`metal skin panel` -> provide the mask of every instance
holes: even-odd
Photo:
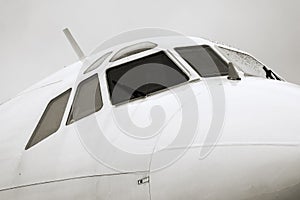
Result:
[[[208,200],[243,199],[248,200],[299,199],[300,167],[300,104],[300,87],[293,84],[260,78],[241,75],[241,81],[232,81],[224,77],[202,79],[173,49],[175,47],[192,45],[184,39],[164,38],[155,38],[151,41],[158,44],[158,48],[119,60],[115,63],[108,63],[87,74],[82,74],[89,66],[81,62],[77,62],[31,87],[10,101],[0,106],[0,200],[95,199],[150,199],[154,200],[177,199],[204,199]],[[123,105],[113,106],[110,101],[105,74],[105,69],[164,49],[172,59],[183,71],[187,71],[191,81],[168,90]],[[104,107],[100,111],[69,126],[65,126],[77,85],[83,80],[94,74],[98,72]],[[54,134],[26,151],[24,149],[49,100],[71,87],[73,88],[60,129]],[[133,122],[141,127],[145,127],[152,122],[148,115],[153,105],[160,105],[166,109],[166,123],[157,136],[137,143],[131,138],[125,137],[124,130],[115,121],[122,109],[128,107],[127,111]],[[174,102],[174,94],[181,95],[186,94],[187,88],[191,89],[198,104],[197,113],[198,126],[191,144],[168,146],[174,139],[183,119],[179,111],[186,108],[192,101]],[[221,133],[216,143],[209,144],[204,143],[214,115],[210,88],[223,89],[226,111]],[[211,146],[215,148],[205,157],[201,157],[201,150]],[[194,42],[214,46],[215,44],[205,40],[193,38]],[[180,155],[175,161],[165,166],[161,164],[175,155]],[[119,45],[110,49],[115,52],[133,43]],[[90,63],[100,57],[102,52],[98,52],[90,57]],[[191,126],[193,125],[189,115],[187,120]],[[101,130],[104,137],[98,137]]]
[[[142,174],[119,174],[121,175],[101,176],[96,176],[76,178],[64,180],[56,181],[49,182],[36,185],[31,185],[26,187],[22,187],[4,191],[1,192],[1,199],[28,200],[41,200],[39,199],[48,200],[59,200],[72,199],[77,200],[84,199],[95,200],[104,199],[117,200],[122,199],[126,200],[137,199],[149,199],[149,191],[148,184],[141,185],[137,185],[135,180],[139,179],[139,178],[145,176]]]
[[[300,191],[300,176],[299,171],[300,165],[299,152],[299,147],[263,145],[239,145],[231,145],[217,146],[211,154],[205,160],[199,159],[200,147],[196,147],[190,148],[182,158],[173,165],[163,170],[151,173],[151,196],[153,200],[180,199],[189,199],[193,200],[202,199],[207,200],[218,199],[223,200],[240,199],[255,200],[286,199],[295,200],[299,199]],[[166,150],[168,154],[172,155],[173,151],[182,151],[182,149]]]
[[[204,139],[207,132],[204,127],[198,133],[198,138],[189,148],[185,147],[170,148],[164,149],[163,156],[153,156],[151,166],[151,196],[153,200],[178,199],[247,199],[251,200],[290,199],[295,200],[300,198],[300,133],[300,129],[298,121],[300,117],[300,107],[299,103],[300,95],[299,86],[282,82],[260,80],[252,77],[237,83],[230,81],[225,81],[223,85],[225,90],[226,98],[226,119],[223,126],[222,135],[217,144],[213,145],[213,150],[207,157],[201,158],[200,151],[210,145],[204,146]],[[185,154],[175,163],[161,170],[153,170],[166,158],[177,152],[182,152],[186,150]],[[209,109],[200,111],[200,119],[204,120],[205,115],[209,118],[212,114]],[[198,101],[207,98],[205,93],[198,96]],[[209,124],[208,120],[202,121],[202,125]],[[193,84],[201,88],[201,82]],[[205,106],[209,103],[204,101]]]

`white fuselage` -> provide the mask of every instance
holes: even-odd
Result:
[[[0,107],[0,200],[44,200],[87,199],[91,200],[106,199],[147,199],[156,200],[177,199],[226,200],[257,199],[261,200],[282,199],[300,199],[300,104],[300,87],[289,83],[252,76],[241,75],[242,81],[228,80],[226,76],[203,78],[198,75],[185,63],[179,66],[190,75],[189,82],[137,100],[116,106],[111,103],[107,85],[105,70],[125,62],[145,56],[147,52],[140,53],[111,63],[105,63],[103,67],[86,74],[81,73],[85,70],[84,62],[78,62],[53,75],[30,88]],[[66,125],[78,83],[96,73],[98,74],[103,104],[101,110],[79,121]],[[49,101],[70,88],[72,91],[58,131],[26,151],[25,147],[45,109]],[[149,118],[152,108],[155,104],[164,108],[166,122],[156,135],[145,140],[139,140],[128,136],[116,121],[120,112],[125,108],[132,121],[140,127],[147,127],[154,119]],[[184,141],[184,134],[181,135],[183,143],[172,143],[179,131],[183,121],[189,126],[193,126],[195,133],[190,141]],[[189,109],[193,102],[197,103],[196,109],[197,119],[182,118],[182,110]],[[184,44],[178,40],[178,45],[165,42],[151,53]],[[180,101],[177,96],[184,96],[188,90],[192,91],[195,99]],[[216,106],[211,100],[214,92],[221,90],[221,96]],[[181,62],[178,55],[169,50],[167,51],[176,64]],[[207,41],[198,39],[196,43],[214,45]],[[211,126],[214,119],[219,129],[215,130]],[[103,137],[96,137],[98,130],[102,131]],[[193,131],[187,127],[185,131]]]

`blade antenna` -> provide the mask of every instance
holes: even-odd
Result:
[[[68,40],[72,47],[75,52],[80,60],[84,59],[86,57],[85,55],[72,35],[68,28],[64,28],[66,29],[63,29],[63,31]]]

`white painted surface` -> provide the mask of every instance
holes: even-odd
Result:
[[[296,200],[299,194],[295,194],[300,182],[300,122],[300,87],[293,84],[255,77],[242,77],[241,81],[230,81],[225,77],[205,79],[198,77],[185,62],[180,65],[190,72],[191,83],[172,88],[172,92],[183,93],[187,86],[191,87],[198,103],[199,125],[196,138],[191,147],[183,146],[172,146],[164,149],[171,142],[178,127],[178,123],[182,120],[176,112],[189,103],[176,104],[170,91],[162,92],[141,100],[131,102],[129,113],[137,124],[144,126],[148,123],[145,113],[155,104],[162,105],[168,112],[166,125],[158,137],[138,144],[122,135],[122,131],[114,123],[113,113],[123,106],[112,106],[109,99],[104,71],[107,68],[148,54],[156,50],[135,55],[97,69],[86,75],[80,75],[88,66],[81,67],[81,61],[35,85],[0,107],[0,200],[61,199],[148,199],[156,200],[175,199],[275,199],[289,194]],[[118,152],[109,151],[94,138],[89,138],[90,134],[98,130],[91,127],[83,139],[78,130],[77,122],[69,126],[65,126],[77,83],[97,72],[99,76],[104,106],[99,112],[82,120],[83,123],[93,118],[104,131],[106,139],[117,148],[133,153],[144,152],[146,156],[133,160],[128,157],[118,157]],[[73,86],[73,88],[60,130],[27,151],[23,150],[48,102],[53,98]],[[226,113],[221,136],[213,151],[204,159],[200,159],[200,152],[213,114],[209,91],[206,84],[224,88],[226,104]],[[86,139],[90,141],[116,165],[123,168],[122,172],[112,168],[99,161],[92,148],[82,142]],[[168,167],[158,171],[154,170],[160,162],[177,152],[187,150],[179,160]],[[158,49],[167,49],[186,44],[183,40],[158,39],[152,39],[159,44]],[[150,183],[138,185],[138,179],[150,176]],[[197,44],[214,44],[201,39],[196,39]],[[161,154],[150,154],[158,149],[163,149]],[[95,60],[101,53],[93,55]],[[115,50],[123,47],[119,45]],[[171,119],[173,113],[175,117]]]

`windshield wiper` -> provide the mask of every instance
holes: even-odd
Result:
[[[276,80],[274,79],[278,80],[281,80],[273,71],[264,66],[263,67],[263,68],[266,73],[266,77],[267,79],[271,79]]]

